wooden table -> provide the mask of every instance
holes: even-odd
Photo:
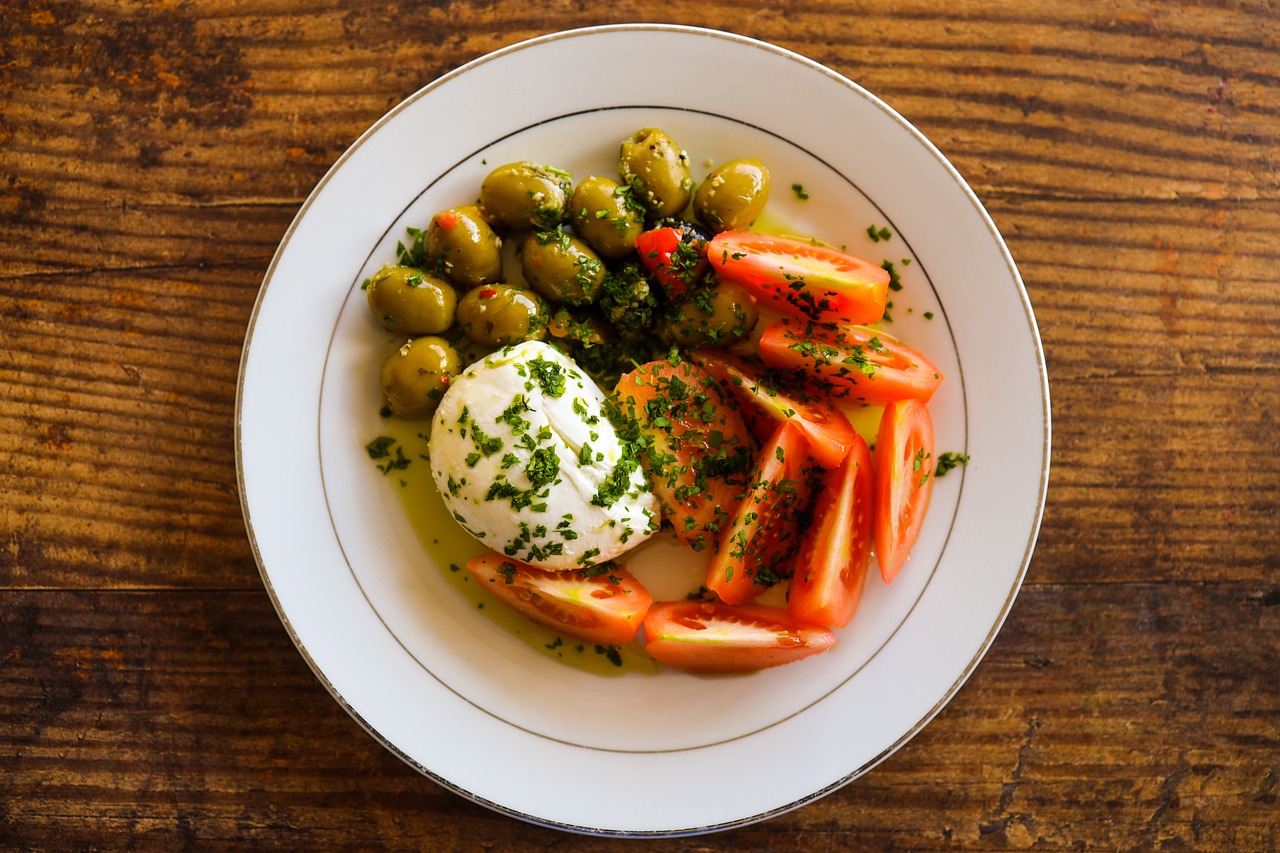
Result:
[[[331,699],[290,642],[265,592],[243,528],[233,457],[233,408],[244,328],[273,250],[308,192],[350,142],[392,105],[439,75],[487,51],[560,28],[647,19],[656,7],[623,0],[601,9],[562,0],[378,4],[12,0],[0,16],[0,846],[5,849],[612,850],[635,845],[530,827],[466,801],[417,774],[367,736]],[[1280,10],[1271,2],[1206,3],[925,0],[903,4],[700,0],[667,5],[665,20],[730,30],[794,49],[866,85],[916,124],[953,161],[991,211],[1023,273],[1044,340],[1053,395],[1053,472],[1039,546],[1010,619],[971,681],[925,731],[873,772],[815,804],[768,822],[715,836],[647,842],[651,850],[1274,850],[1280,847],[1280,524]],[[610,796],[633,795],[619,779]]]

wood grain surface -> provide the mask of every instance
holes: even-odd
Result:
[[[724,29],[794,49],[867,86],[922,130],[953,162],[991,212],[1020,267],[1041,328],[1053,396],[1053,470],[1041,536],[1022,594],[984,663],[933,724],[872,772],[815,804],[758,825],[706,837],[645,841],[655,851],[1277,850],[1280,846],[1280,431],[1280,7],[1274,2],[780,2],[473,2],[93,2],[8,0],[0,23],[0,850],[614,850],[638,844],[529,827],[466,801],[406,767],[347,718],[295,651],[264,590],[244,529],[236,483],[232,425],[240,350],[255,297],[274,249],[311,188],[350,143],[392,105],[438,76],[493,49],[562,28],[653,19]],[[610,797],[638,796],[623,780],[608,780]]]

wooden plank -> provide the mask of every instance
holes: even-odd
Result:
[[[698,841],[652,841],[656,850],[814,850],[819,838],[832,849],[989,850],[1040,844],[1051,849],[1273,849],[1277,826],[1268,818],[1280,772],[1280,695],[1272,688],[1280,659],[1280,592],[1273,583],[1029,585],[989,655],[957,697],[916,739],[867,775],[817,803],[763,824]],[[404,766],[341,711],[296,653],[263,594],[233,592],[10,592],[0,618],[5,665],[0,671],[0,836],[23,849],[138,846],[282,844],[293,849],[405,848],[482,849],[481,841],[509,850],[518,842],[575,850],[604,850],[607,844],[533,829],[468,803]],[[607,780],[608,798],[643,796],[620,780]]]

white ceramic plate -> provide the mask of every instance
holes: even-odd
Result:
[[[237,402],[237,450],[244,515],[267,588],[300,650],[331,693],[371,734],[415,768],[461,795],[518,818],[575,831],[623,835],[703,833],[765,819],[819,798],[869,770],[918,732],[958,690],[992,642],[1018,591],[1037,535],[1048,477],[1050,433],[1047,377],[1034,316],[1013,261],[980,203],[944,157],[901,117],[854,83],[792,52],[724,33],[669,26],[634,25],[573,31],[526,42],[481,58],[427,86],[386,115],[345,153],[304,204],[271,263],[248,330]],[[584,174],[612,174],[619,140],[643,126],[661,126],[689,151],[699,179],[709,163],[756,156],[773,171],[772,219],[870,258],[897,262],[905,286],[895,297],[893,332],[937,361],[947,378],[931,404],[939,450],[966,452],[973,462],[938,481],[930,514],[911,560],[891,588],[873,574],[858,616],[831,653],[748,676],[705,678],[668,670],[609,678],[557,663],[477,613],[427,555],[391,484],[370,462],[363,445],[382,430],[376,384],[377,363],[391,340],[371,319],[359,283],[394,254],[407,225],[423,227],[435,211],[475,200],[482,177],[499,163],[530,158]],[[637,555],[636,566],[651,572],[673,554],[661,544]],[[890,228],[893,239],[873,243],[867,225]]]

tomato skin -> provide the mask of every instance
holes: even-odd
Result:
[[[732,230],[718,233],[707,245],[708,260],[718,274],[747,288],[764,304],[791,316],[816,321],[861,324],[878,322],[884,315],[890,276],[886,270],[863,259],[822,245],[743,230]]]
[[[943,379],[941,372],[921,353],[871,329],[853,326],[826,326],[783,318],[767,326],[759,341],[761,359],[772,368],[802,371],[815,381],[825,382],[838,393],[874,406],[905,399],[929,400]]]
[[[807,528],[795,560],[787,597],[788,609],[792,616],[802,622],[839,628],[848,624],[856,613],[865,585],[872,551],[873,499],[873,467],[871,453],[864,439],[856,435],[856,441],[841,465],[824,473],[815,502],[812,524]]]
[[[636,251],[642,263],[662,287],[670,299],[678,298],[700,279],[707,266],[706,241],[691,230],[674,227],[660,227],[641,233],[636,240]]]
[[[831,402],[828,391],[785,379],[781,376],[770,376],[763,370],[729,354],[702,350],[690,353],[689,357],[730,388],[744,404],[748,413],[746,420],[759,440],[765,441],[776,427],[789,420],[798,424],[805,436],[814,460],[825,469],[838,467],[859,438],[845,413]]]
[[[878,430],[874,458],[874,533],[875,551],[884,583],[890,583],[902,568],[918,538],[930,502],[934,477],[934,435],[932,422],[927,407],[917,399],[891,403],[885,407]]]
[[[712,377],[693,363],[661,360],[641,365],[619,379],[612,396],[615,418],[624,437],[642,444],[640,459],[664,513],[678,537],[694,550],[710,550],[733,513],[749,479],[758,446],[728,394]]]
[[[722,531],[708,566],[706,586],[727,604],[740,604],[751,600],[784,576],[791,556],[799,542],[798,520],[808,506],[811,493],[812,461],[801,430],[795,423],[788,421],[777,428],[771,440],[762,447],[750,480],[749,490],[739,503],[730,523]]]
[[[609,566],[606,571],[586,577],[591,572],[577,570],[549,571],[507,558],[495,552],[489,552],[468,561],[467,568],[483,588],[530,620],[585,641],[604,644],[624,644],[634,639],[653,601],[652,595],[633,574],[618,566]]]
[[[749,672],[790,663],[829,650],[835,643],[835,635],[829,628],[799,623],[782,608],[760,605],[731,605],[703,600],[659,602],[651,607],[644,623],[647,653],[660,662],[688,672],[711,673]]]

